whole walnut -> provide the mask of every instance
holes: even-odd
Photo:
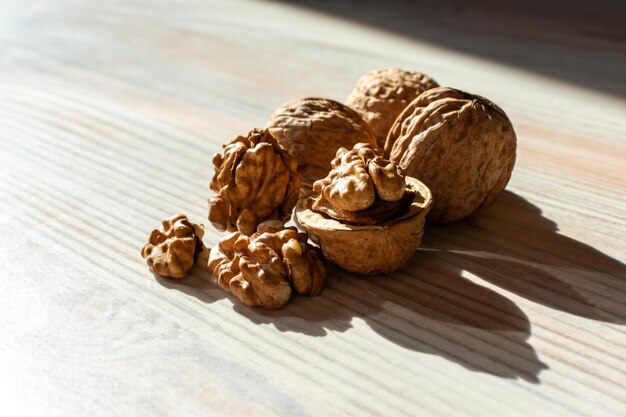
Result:
[[[221,231],[231,231],[238,230],[247,235],[254,233],[258,224],[269,219],[288,220],[296,203],[301,185],[301,180],[297,170],[297,162],[293,156],[279,145],[274,137],[266,130],[254,129],[245,137],[239,136],[225,146],[223,154],[215,154],[213,158],[214,175],[209,187],[218,194],[209,199],[209,219],[215,228]]]
[[[385,68],[371,71],[362,76],[356,83],[347,99],[346,104],[358,112],[372,129],[376,137],[378,147],[383,147],[389,130],[396,118],[406,106],[424,91],[438,86],[437,82],[428,76],[418,71],[411,71],[398,68]]]
[[[286,148],[297,159],[300,173],[305,184],[310,185],[316,180],[325,176],[330,168],[330,163],[339,147],[351,147],[355,144],[361,142],[376,144],[376,138],[367,123],[352,109],[336,101],[323,98],[305,98],[288,102],[279,107],[270,118],[267,128],[282,146]]]
[[[390,271],[396,269],[409,259],[421,243],[425,218],[432,201],[428,188],[416,179],[404,176],[398,165],[383,158],[378,150],[369,144],[359,143],[350,150],[340,147],[332,164],[332,168],[327,177],[314,183],[313,194],[299,200],[295,214],[296,220],[309,234],[312,240],[318,244],[326,257],[343,268],[358,273],[371,274]]]
[[[512,124],[502,109],[484,97],[445,87],[439,87],[425,92],[418,97],[400,114],[389,132],[385,145],[385,153],[393,161],[399,164],[406,174],[421,179],[433,192],[434,204],[427,220],[431,223],[444,223],[459,220],[491,205],[505,188],[514,166],[516,155],[516,137]]]
[[[163,219],[161,228],[153,230],[148,240],[141,250],[141,254],[152,271],[161,276],[179,279],[184,278],[187,272],[193,267],[204,248],[202,241],[204,231],[201,226],[191,223],[185,215],[179,214]]]
[[[270,223],[261,223],[258,228],[258,232],[249,237],[239,232],[234,232],[221,239],[218,245],[211,250],[208,267],[218,278],[218,284],[227,291],[232,291],[246,306],[258,306],[268,309],[279,309],[287,303],[293,290],[299,294],[314,296],[320,293],[326,279],[326,269],[318,249],[307,244],[307,234],[299,233],[292,227],[286,228]]]

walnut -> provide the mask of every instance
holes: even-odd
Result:
[[[404,200],[406,182],[397,165],[379,156],[370,144],[358,143],[350,151],[345,148],[340,148],[331,164],[332,169],[326,178],[316,181],[313,188],[318,196],[313,206],[314,210],[321,211],[334,218],[359,224],[372,224],[379,223],[399,211],[408,201]],[[385,208],[387,213],[381,212],[380,208]]]
[[[266,130],[254,129],[245,137],[239,136],[225,146],[223,154],[214,154],[213,161],[215,173],[209,187],[218,194],[209,199],[209,219],[215,228],[221,231],[231,231],[238,230],[247,235],[254,233],[258,224],[269,219],[288,220],[297,200],[301,184],[301,180],[297,171],[297,162],[293,156],[279,145],[274,137]]]
[[[385,144],[385,153],[393,161],[399,164],[406,174],[419,178],[431,188],[435,202],[427,220],[432,223],[443,223],[459,220],[491,205],[505,188],[514,166],[516,154],[516,136],[512,125],[503,110],[486,98],[450,88],[441,87],[427,91],[414,100],[399,116],[390,131]]]
[[[239,232],[234,232],[221,239],[218,245],[211,250],[208,267],[218,278],[218,284],[227,291],[233,292],[246,306],[260,306],[267,309],[279,309],[287,303],[293,290],[299,294],[314,296],[320,293],[326,277],[326,269],[318,249],[307,244],[307,235],[299,232],[293,227],[280,227],[275,223],[260,223],[257,233],[247,236]]]
[[[389,130],[396,118],[408,104],[423,92],[427,90],[438,86],[437,82],[421,72],[404,70],[397,68],[386,68],[370,71],[359,79],[347,99],[346,104],[358,112],[372,129],[376,137],[378,146],[383,147]]]
[[[185,215],[179,214],[163,219],[161,229],[153,230],[147,242],[141,250],[141,254],[152,271],[160,276],[179,279],[183,278],[196,262],[199,256],[204,249],[202,238],[204,231],[201,225],[191,223]]]
[[[415,178],[405,177],[397,165],[385,159],[370,144],[356,144],[351,151],[340,147],[332,164],[332,169],[327,177],[314,183],[313,195],[300,199],[296,208],[295,217],[299,224],[307,231],[314,242],[318,243],[325,256],[346,270],[366,274],[388,272],[397,268],[409,259],[421,243],[425,218],[432,202],[429,189]]]
[[[330,163],[339,147],[351,147],[355,144],[361,142],[375,144],[375,137],[367,123],[353,110],[346,106],[333,100],[321,98],[305,98],[298,100],[287,102],[277,109],[271,117],[267,127],[281,145],[287,149],[298,161],[299,171],[305,184],[310,185],[316,180],[325,176],[330,169]]]

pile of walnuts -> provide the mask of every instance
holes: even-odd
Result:
[[[486,98],[440,85],[422,72],[392,68],[371,71],[358,80],[345,104],[325,98],[307,98],[286,102],[272,114],[265,129],[254,129],[222,146],[224,151],[213,156],[214,175],[209,185],[214,194],[209,199],[209,221],[219,232],[229,232],[210,250],[203,245],[204,227],[191,223],[184,214],[165,218],[161,228],[152,232],[141,253],[154,273],[176,279],[183,278],[195,264],[202,264],[216,276],[218,285],[238,297],[243,304],[271,309],[283,308],[293,293],[314,296],[321,292],[326,278],[326,259],[345,269],[362,274],[386,273],[402,266],[420,245],[426,223],[443,223],[461,220],[491,205],[504,190],[515,166],[516,136],[511,123],[502,109]],[[297,227],[284,225],[293,218]]]

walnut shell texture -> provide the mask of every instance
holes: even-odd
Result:
[[[146,244],[142,247],[141,254],[152,271],[160,276],[178,279],[184,278],[188,271],[192,268],[204,246],[201,240],[204,232],[201,226],[191,223],[185,215],[181,214],[163,219],[161,228],[153,230]]]
[[[398,68],[385,68],[371,71],[362,76],[356,83],[346,101],[347,105],[357,111],[370,126],[376,136],[378,147],[383,148],[389,130],[397,117],[408,104],[425,91],[439,86],[436,81],[421,72],[405,70]]]
[[[247,306],[258,306],[268,309],[280,309],[287,303],[293,290],[299,294],[314,296],[321,292],[326,278],[326,268],[319,250],[307,243],[308,238],[306,234],[297,232],[293,227],[286,228],[278,226],[273,222],[266,225],[260,224],[257,233],[247,236],[237,231],[222,238],[217,246],[211,250],[208,267],[218,278],[218,284],[224,289],[233,293]]]
[[[313,210],[314,198],[309,196],[299,200],[295,212],[295,218],[298,223],[320,247],[327,259],[335,263],[346,270],[362,274],[386,273],[396,269],[409,260],[421,243],[425,219],[432,202],[431,193],[427,187],[415,178],[406,177],[406,191],[415,197],[405,213],[384,223],[376,225],[351,225],[328,217]]]
[[[355,144],[361,142],[376,144],[376,138],[367,123],[360,117],[358,113],[343,104],[333,100],[322,98],[306,98],[288,102],[279,107],[270,118],[267,128],[277,140],[279,144],[288,150],[297,160],[300,173],[305,184],[310,185],[316,180],[325,176],[330,169],[330,163],[339,147],[351,148]]]
[[[385,144],[385,154],[400,166],[406,174],[420,179],[432,190],[434,205],[427,219],[429,223],[444,223],[459,220],[491,205],[503,191],[510,178],[516,159],[516,135],[510,121],[503,110],[486,98],[447,87],[439,87],[425,92],[413,101],[398,117],[390,131]]]
[[[254,233],[259,223],[269,219],[285,220],[289,218],[297,200],[301,184],[301,180],[297,170],[297,162],[291,154],[279,146],[274,137],[266,130],[254,129],[246,137],[240,136],[225,146],[223,154],[214,154],[213,161],[215,172],[209,188],[218,193],[209,199],[209,219],[215,228],[221,231],[231,231],[238,230],[247,235]]]

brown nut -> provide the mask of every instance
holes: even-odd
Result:
[[[346,104],[358,112],[369,125],[376,136],[378,147],[383,148],[388,132],[396,118],[408,104],[423,92],[427,90],[438,86],[437,82],[421,72],[404,70],[397,68],[386,68],[370,71],[359,79],[347,99]]]
[[[331,163],[332,169],[326,177],[314,183],[313,190],[317,195],[313,209],[324,213],[337,220],[346,221],[357,224],[373,224],[380,223],[398,212],[411,202],[404,198],[405,194],[405,180],[398,166],[380,156],[372,145],[365,143],[358,143],[350,150],[341,147],[337,152],[336,157]]]
[[[367,163],[355,152],[348,151],[346,148],[341,148],[337,151],[336,158],[331,162],[332,169],[326,178],[316,181],[313,186],[313,190],[335,207],[339,209],[353,211],[362,210],[371,206],[374,202],[376,196],[373,182],[371,176],[369,175]]]
[[[411,197],[410,206],[400,214],[380,224],[366,225],[357,225],[334,219],[313,209],[314,197],[301,198],[296,206],[295,215],[296,220],[309,235],[313,241],[319,244],[322,251],[327,259],[350,271],[363,274],[385,273],[396,269],[406,262],[421,244],[425,219],[432,202],[432,198],[429,189],[415,178],[405,177],[406,185],[405,195]]]
[[[276,110],[268,123],[267,128],[282,146],[286,148],[297,159],[299,170],[305,184],[310,185],[316,180],[325,176],[330,169],[330,163],[339,147],[351,147],[355,144],[361,142],[375,144],[376,140],[371,130],[365,121],[355,111],[344,105],[333,100],[321,98],[305,98],[285,103]]]
[[[246,306],[260,306],[267,309],[279,309],[287,303],[293,290],[300,294],[314,296],[320,293],[326,277],[326,269],[317,248],[308,245],[306,234],[297,232],[293,227],[277,230],[276,224],[260,223],[257,233],[249,237],[239,232],[234,232],[221,239],[218,245],[211,250],[208,267],[218,278],[218,284],[227,291],[232,291]]]
[[[238,230],[247,235],[254,233],[258,224],[269,219],[288,220],[297,200],[301,184],[301,180],[297,171],[297,163],[294,157],[278,145],[274,137],[266,130],[254,129],[246,137],[240,136],[224,146],[224,154],[214,154],[213,161],[215,173],[209,187],[218,194],[209,199],[209,219],[215,228],[221,231],[231,231]]]
[[[152,271],[161,276],[179,279],[183,278],[195,263],[204,247],[201,239],[204,233],[202,226],[191,223],[185,215],[180,214],[163,219],[161,229],[153,230],[147,242],[141,250],[141,254]]]
[[[516,136],[512,125],[503,110],[486,98],[447,87],[439,87],[425,92],[413,101],[398,117],[388,135],[385,146],[385,154],[400,166],[406,174],[420,179],[431,188],[434,198],[434,205],[428,217],[430,223],[443,223],[459,220],[491,205],[505,188],[514,166],[516,154]]]

